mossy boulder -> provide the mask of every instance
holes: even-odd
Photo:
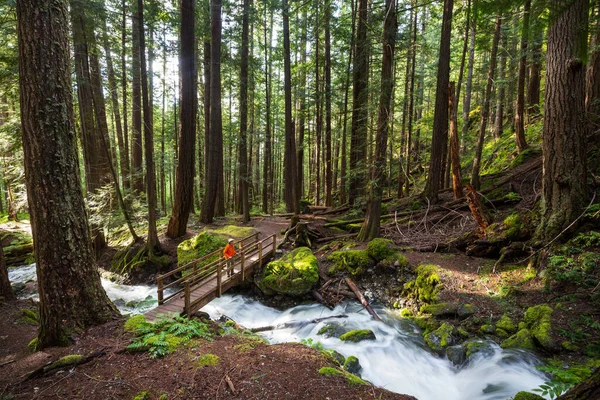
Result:
[[[514,334],[517,330],[517,326],[509,316],[505,315],[503,315],[496,323],[496,328],[504,331],[510,334]]]
[[[343,369],[346,371],[356,375],[360,375],[359,374],[362,368],[362,366],[361,366],[358,358],[352,355],[348,357],[347,357],[343,365]]]
[[[524,224],[519,214],[518,213],[514,213],[505,218],[502,223],[494,223],[487,227],[485,231],[489,242],[492,243],[500,243],[509,242],[522,239],[528,235]]]
[[[552,337],[551,315],[554,309],[547,305],[539,305],[537,306],[531,307],[526,310],[524,319],[536,343],[545,349],[551,351],[557,347]]]
[[[392,241],[388,239],[377,238],[370,241],[367,246],[367,252],[369,256],[373,259],[378,262],[391,257],[394,257],[398,251],[398,250]]]
[[[5,262],[7,266],[14,265],[30,264],[35,262],[33,250],[33,240],[30,233],[20,230],[10,230],[0,229],[0,244],[2,245],[5,258]]]
[[[446,350],[446,355],[449,361],[453,363],[453,365],[458,366],[464,363],[466,356],[466,351],[463,346],[459,345],[454,345],[452,346],[448,346]]]
[[[340,324],[336,323],[328,323],[318,330],[317,335],[321,335],[327,337],[333,337],[338,338],[344,334],[348,332],[349,331]]]
[[[492,324],[485,324],[480,327],[480,332],[484,334],[494,334],[496,331],[496,327]]]
[[[405,297],[417,299],[419,301],[425,303],[434,303],[438,301],[438,294],[442,289],[443,286],[438,273],[438,266],[434,265],[421,265],[416,268],[417,276],[415,280],[408,282],[404,285],[404,293]]]
[[[544,397],[539,396],[539,395],[528,392],[521,391],[516,394],[513,398],[513,400],[544,400]]]
[[[420,313],[430,314],[436,317],[455,317],[458,311],[458,305],[453,303],[449,303],[443,302],[444,303],[428,304],[424,304],[420,309]]]
[[[502,342],[501,345],[502,348],[518,348],[530,350],[535,350],[536,348],[533,337],[531,333],[528,329],[522,329],[518,331],[518,332]]]
[[[424,338],[426,343],[432,350],[437,351],[442,351],[447,347],[453,345],[455,340],[453,335],[454,331],[454,326],[447,323],[443,323],[439,328],[434,331],[427,333]]]
[[[360,330],[353,330],[346,333],[340,336],[340,340],[350,342],[360,342],[366,340],[375,340],[376,337],[373,331],[366,329]]]
[[[223,237],[205,232],[201,232],[201,233],[191,238],[180,243],[177,248],[177,252],[178,266],[182,266],[187,264],[192,261],[218,250],[223,249],[227,243],[227,239]],[[218,255],[204,261],[206,264],[218,259]]]
[[[346,359],[345,358],[342,354],[334,350],[326,350],[325,353],[329,355],[339,366],[343,366],[345,362]]]
[[[372,267],[375,263],[369,256],[367,250],[348,250],[346,251],[338,251],[334,252],[328,257],[328,261],[333,263],[328,272],[331,274],[338,272],[347,272],[354,276],[362,275],[368,268]]]
[[[482,353],[485,355],[492,354],[494,350],[492,348],[489,341],[483,341],[475,338],[466,341],[461,345],[466,351],[466,357],[470,359],[477,354]]]
[[[292,296],[300,296],[310,292],[310,291],[318,281],[318,266],[317,259],[312,252],[310,248],[304,247],[299,247],[275,261],[270,262],[260,273],[256,283],[259,288],[267,294],[276,293]]]
[[[460,319],[464,319],[470,317],[474,315],[478,312],[478,308],[477,307],[473,305],[468,303],[463,303],[458,309],[457,314]]]

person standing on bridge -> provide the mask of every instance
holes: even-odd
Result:
[[[230,238],[223,252],[224,256],[226,260],[226,267],[227,275],[228,277],[233,275],[233,268],[234,264],[233,261],[233,257],[237,254],[234,247],[234,239]]]

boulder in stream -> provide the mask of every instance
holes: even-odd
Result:
[[[350,355],[345,361],[343,367],[346,371],[356,375],[360,376],[359,372],[363,369],[357,357]]]
[[[259,272],[256,284],[265,294],[269,295],[277,293],[290,296],[301,296],[309,293],[319,279],[317,259],[308,247],[299,247],[275,261],[268,263],[264,269]]]
[[[368,329],[357,330],[353,330],[344,334],[340,336],[340,340],[350,342],[360,342],[366,340],[376,340],[376,336],[375,336],[374,332]]]
[[[434,331],[427,333],[424,338],[427,345],[433,350],[438,352],[443,350],[447,347],[453,345],[455,341],[454,334],[455,327],[447,323],[443,323],[439,328]]]

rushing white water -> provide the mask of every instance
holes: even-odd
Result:
[[[315,342],[320,342],[326,349],[333,349],[346,356],[355,355],[362,366],[361,376],[376,385],[395,392],[413,395],[420,400],[502,400],[510,398],[520,391],[530,391],[546,381],[544,375],[534,368],[539,362],[532,354],[518,350],[504,350],[490,343],[490,351],[478,353],[472,357],[466,366],[458,368],[446,359],[432,354],[424,343],[418,328],[391,312],[381,309],[377,310],[384,322],[374,321],[358,303],[343,303],[332,311],[320,305],[303,305],[281,312],[246,297],[224,295],[202,308],[214,318],[224,315],[249,328],[281,324],[292,321],[307,321],[318,318],[342,314],[347,314],[349,318],[333,320],[348,329],[371,329],[376,335],[376,340],[357,343],[346,343],[337,338],[326,338],[316,333],[330,320],[295,328],[273,330],[262,334],[272,343],[295,342],[310,338]]]
[[[145,285],[122,285],[111,281],[107,279],[101,278],[102,284],[108,296],[115,304],[121,313],[126,314],[137,314],[144,313],[157,306],[157,287]],[[14,268],[9,268],[8,272],[9,278],[12,284],[33,282],[37,281],[36,270],[36,263],[30,265]],[[36,288],[19,296],[21,298],[32,298],[39,301],[39,299]]]

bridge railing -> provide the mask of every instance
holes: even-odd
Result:
[[[221,258],[223,249],[219,249],[200,258],[192,261],[164,274],[160,275],[156,278],[157,282],[157,287],[158,301],[159,305],[183,292],[184,289],[180,289],[166,297],[164,297],[164,291],[169,288],[173,287],[184,282],[191,277],[208,276],[215,271],[210,269],[215,266],[218,260],[214,261],[199,268],[198,265],[201,262],[216,256]],[[245,248],[258,242],[258,237],[259,233],[258,232],[234,242],[234,245],[238,245],[240,252]],[[165,279],[190,268],[194,268],[192,272],[167,284],[164,283]],[[195,281],[199,281],[202,279],[198,279]]]

